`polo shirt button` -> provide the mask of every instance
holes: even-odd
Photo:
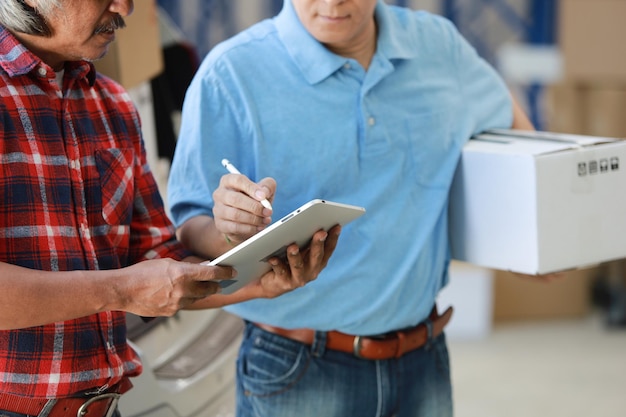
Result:
[[[375,118],[373,117],[369,117],[368,120],[368,125],[370,126],[374,126],[376,122]]]
[[[350,63],[345,63],[343,67],[345,68],[343,69],[350,69],[351,67]]]

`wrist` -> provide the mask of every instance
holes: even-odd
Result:
[[[223,233],[224,239],[229,246],[231,247],[235,247],[237,244],[227,235],[229,234]]]

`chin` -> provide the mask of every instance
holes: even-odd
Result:
[[[82,59],[89,62],[94,62],[101,59],[107,54],[108,50],[108,44],[107,47],[100,51],[96,52],[92,54],[89,54],[83,57]]]

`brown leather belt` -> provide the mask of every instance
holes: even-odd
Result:
[[[90,396],[51,399],[38,399],[18,396],[4,393],[0,393],[0,410],[33,416],[62,417],[110,417],[114,412],[121,395],[132,388],[132,384],[128,378],[124,378],[119,383],[102,393]],[[46,407],[50,407],[49,413],[42,412]]]
[[[330,331],[326,333],[326,348],[352,354],[360,358],[372,360],[380,360],[398,358],[406,353],[424,346],[429,341],[429,327],[423,322],[412,328],[373,337],[350,335],[336,331]],[[253,323],[258,327],[271,333],[308,345],[312,345],[315,337],[315,331],[311,329],[285,329],[259,323]],[[453,308],[449,307],[442,315],[438,315],[435,307],[428,318],[432,324],[430,331],[430,337],[434,338],[440,335],[452,316]]]

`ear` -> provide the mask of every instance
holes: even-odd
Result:
[[[32,10],[36,10],[37,2],[33,0],[19,0],[20,4],[21,3],[29,9]]]

